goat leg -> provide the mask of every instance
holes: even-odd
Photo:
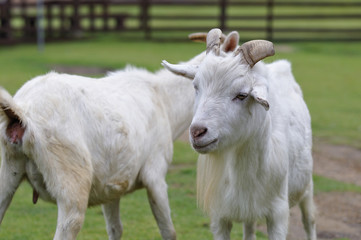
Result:
[[[230,240],[230,235],[232,227],[232,222],[226,219],[223,219],[212,217],[211,222],[211,230],[213,234],[213,239],[216,240]]]
[[[276,200],[278,204],[272,209],[270,214],[266,217],[267,223],[267,229],[269,240],[286,240],[288,229],[289,206],[288,203],[287,199],[285,200],[277,199],[279,200]]]
[[[120,198],[118,198],[108,203],[102,205],[102,209],[103,213],[106,223],[106,227],[109,239],[110,240],[117,240],[121,239],[122,234],[123,230],[122,224],[120,220],[119,210],[119,206]]]
[[[165,182],[164,178],[160,179],[149,186],[147,188],[148,199],[154,216],[156,220],[162,236],[163,240],[176,240],[176,235],[175,231],[170,214],[170,209],[168,199],[167,189],[167,185]]]
[[[256,222],[245,222],[243,225],[243,240],[256,240],[255,229],[256,231]]]
[[[24,161],[18,160],[14,161],[10,161],[3,157],[0,170],[0,225],[2,221],[5,213],[10,204],[15,192],[22,180],[25,172]]]

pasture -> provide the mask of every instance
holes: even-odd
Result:
[[[276,44],[276,55],[266,60],[267,62],[285,58],[291,61],[295,77],[303,89],[304,97],[311,112],[313,132],[316,143],[344,145],[351,146],[354,151],[360,153],[361,147],[361,45],[357,43],[321,43],[312,43]],[[173,63],[189,59],[205,49],[205,44],[186,42],[177,43],[163,42],[126,41],[116,36],[99,36],[95,39],[83,41],[50,43],[46,45],[44,52],[38,52],[36,45],[21,45],[9,47],[0,46],[0,84],[14,94],[27,80],[56,68],[79,67],[87,69],[113,70],[123,68],[127,63],[153,71],[161,68],[160,61],[165,59]],[[178,239],[212,239],[209,229],[209,219],[196,207],[196,165],[197,155],[185,141],[177,141],[175,145],[174,159],[167,177],[168,189],[173,221],[177,232]],[[0,239],[14,240],[19,239],[52,239],[55,230],[57,211],[56,206],[39,200],[38,205],[32,205],[32,189],[26,184],[22,184],[16,194],[5,216],[0,229]],[[123,239],[161,239],[147,200],[145,191],[141,190],[121,199],[121,216],[124,227]],[[342,193],[346,196],[361,196],[361,185],[344,182],[315,174],[315,196],[324,196],[331,193]],[[84,225],[78,239],[107,239],[105,225],[100,207],[88,208]],[[241,239],[241,224],[235,224],[232,233],[232,239]],[[353,239],[353,235],[335,235],[335,239]],[[257,235],[259,239],[267,239],[265,234],[259,231]],[[359,226],[361,219],[357,218],[355,223]],[[100,78],[102,73],[93,75]]]

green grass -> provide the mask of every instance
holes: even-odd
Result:
[[[335,192],[333,191],[340,192],[352,192],[361,193],[361,186],[360,186],[353,184],[345,183],[335,180],[320,176],[316,175],[313,176],[314,185],[315,185],[314,189],[314,193],[317,194],[323,192]]]
[[[8,89],[13,93],[26,81],[37,75],[46,73],[51,70],[53,65],[59,65],[101,67],[115,69],[123,68],[127,64],[131,64],[152,70],[161,69],[160,63],[162,59],[168,59],[172,61],[186,60],[195,55],[203,50],[203,46],[199,44],[179,43],[180,44],[164,43],[163,44],[148,42],[125,42],[115,38],[110,39],[105,37],[98,40],[90,41],[55,43],[47,44],[43,53],[39,53],[35,45],[21,45],[12,47],[0,48],[0,60],[1,58],[0,70],[1,74],[0,79],[0,84]]]

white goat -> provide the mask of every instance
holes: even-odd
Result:
[[[142,69],[128,68],[100,79],[53,73],[37,77],[24,85],[13,98],[4,90],[0,88],[0,141],[2,157],[0,173],[0,224],[18,186],[25,177],[34,189],[33,200],[35,204],[39,196],[46,201],[56,202],[58,206],[58,221],[54,239],[59,240],[75,239],[82,225],[87,206],[102,204],[102,209],[105,217],[109,239],[116,240],[122,236],[122,226],[119,216],[119,203],[121,196],[143,187],[147,189],[148,198],[163,239],[175,239],[176,235],[170,214],[165,177],[169,165],[172,159],[173,147],[172,141],[179,137],[189,126],[192,118],[192,107],[194,103],[194,90],[192,84],[188,79],[174,75],[166,70],[162,70],[154,74]],[[202,53],[187,62],[192,65],[198,65],[204,58],[206,54]],[[191,40],[205,39],[205,34],[195,34],[190,36]],[[233,44],[231,35],[221,47],[227,48]]]
[[[174,73],[185,75],[192,79],[196,90],[195,111],[190,130],[190,139],[195,150],[201,153],[198,162],[197,176],[198,204],[211,216],[211,229],[215,239],[229,239],[233,221],[242,221],[244,225],[244,240],[255,239],[255,221],[261,218],[266,217],[269,240],[286,240],[288,225],[289,207],[299,203],[303,216],[303,223],[309,239],[316,240],[313,195],[312,167],[313,163],[311,152],[312,142],[310,116],[299,86],[294,79],[289,62],[283,60],[268,64],[256,63],[266,57],[274,54],[273,44],[263,40],[250,41],[242,45],[232,54],[226,54],[219,49],[219,39],[222,32],[218,29],[213,29],[207,35],[207,55],[200,65],[173,65],[164,61],[163,65]]]
[[[51,73],[37,77],[26,83],[13,98],[3,89],[0,90],[0,125],[0,135],[2,159],[0,174],[0,223],[15,191],[22,180],[26,178],[34,189],[33,200],[35,204],[38,197],[56,203],[58,207],[58,220],[54,240],[74,240],[81,228],[87,206],[102,204],[102,209],[105,217],[109,239],[116,240],[122,236],[122,227],[119,217],[119,203],[121,196],[143,187],[147,189],[148,199],[163,239],[177,239],[170,213],[165,176],[172,157],[172,142],[188,125],[191,120],[191,115],[185,106],[189,107],[193,104],[192,92],[194,91],[185,78],[172,78],[163,72],[153,74],[144,70],[131,68],[100,79],[95,79],[65,74]]]

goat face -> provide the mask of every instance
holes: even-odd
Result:
[[[234,44],[235,40],[238,42],[238,34],[232,32],[226,40],[224,46],[221,47],[222,32],[218,29],[212,29],[207,35],[207,55],[203,62],[199,66],[191,65],[174,65],[163,61],[163,66],[174,73],[194,80],[194,85],[196,92],[194,115],[190,130],[190,139],[195,150],[201,153],[207,153],[217,150],[221,150],[229,146],[234,146],[235,142],[239,143],[247,140],[250,135],[254,133],[254,129],[258,128],[257,122],[265,118],[265,111],[259,107],[263,106],[267,111],[269,107],[268,100],[267,69],[261,64],[255,64],[266,57],[274,55],[273,43],[262,40],[255,40],[243,44],[235,51],[236,44]],[[263,114],[263,117],[258,115],[257,113]]]
[[[199,67],[193,82],[196,92],[194,115],[190,129],[190,140],[194,149],[200,153],[206,153],[224,149],[228,146],[232,146],[248,139],[252,133],[252,129],[256,127],[256,119],[263,118],[264,120],[265,111],[261,106],[268,109],[267,94],[267,83],[264,77],[257,73],[256,69],[251,69],[247,64],[241,64],[239,56],[228,56],[222,57],[209,54],[204,61]],[[264,116],[257,116],[262,113]]]

